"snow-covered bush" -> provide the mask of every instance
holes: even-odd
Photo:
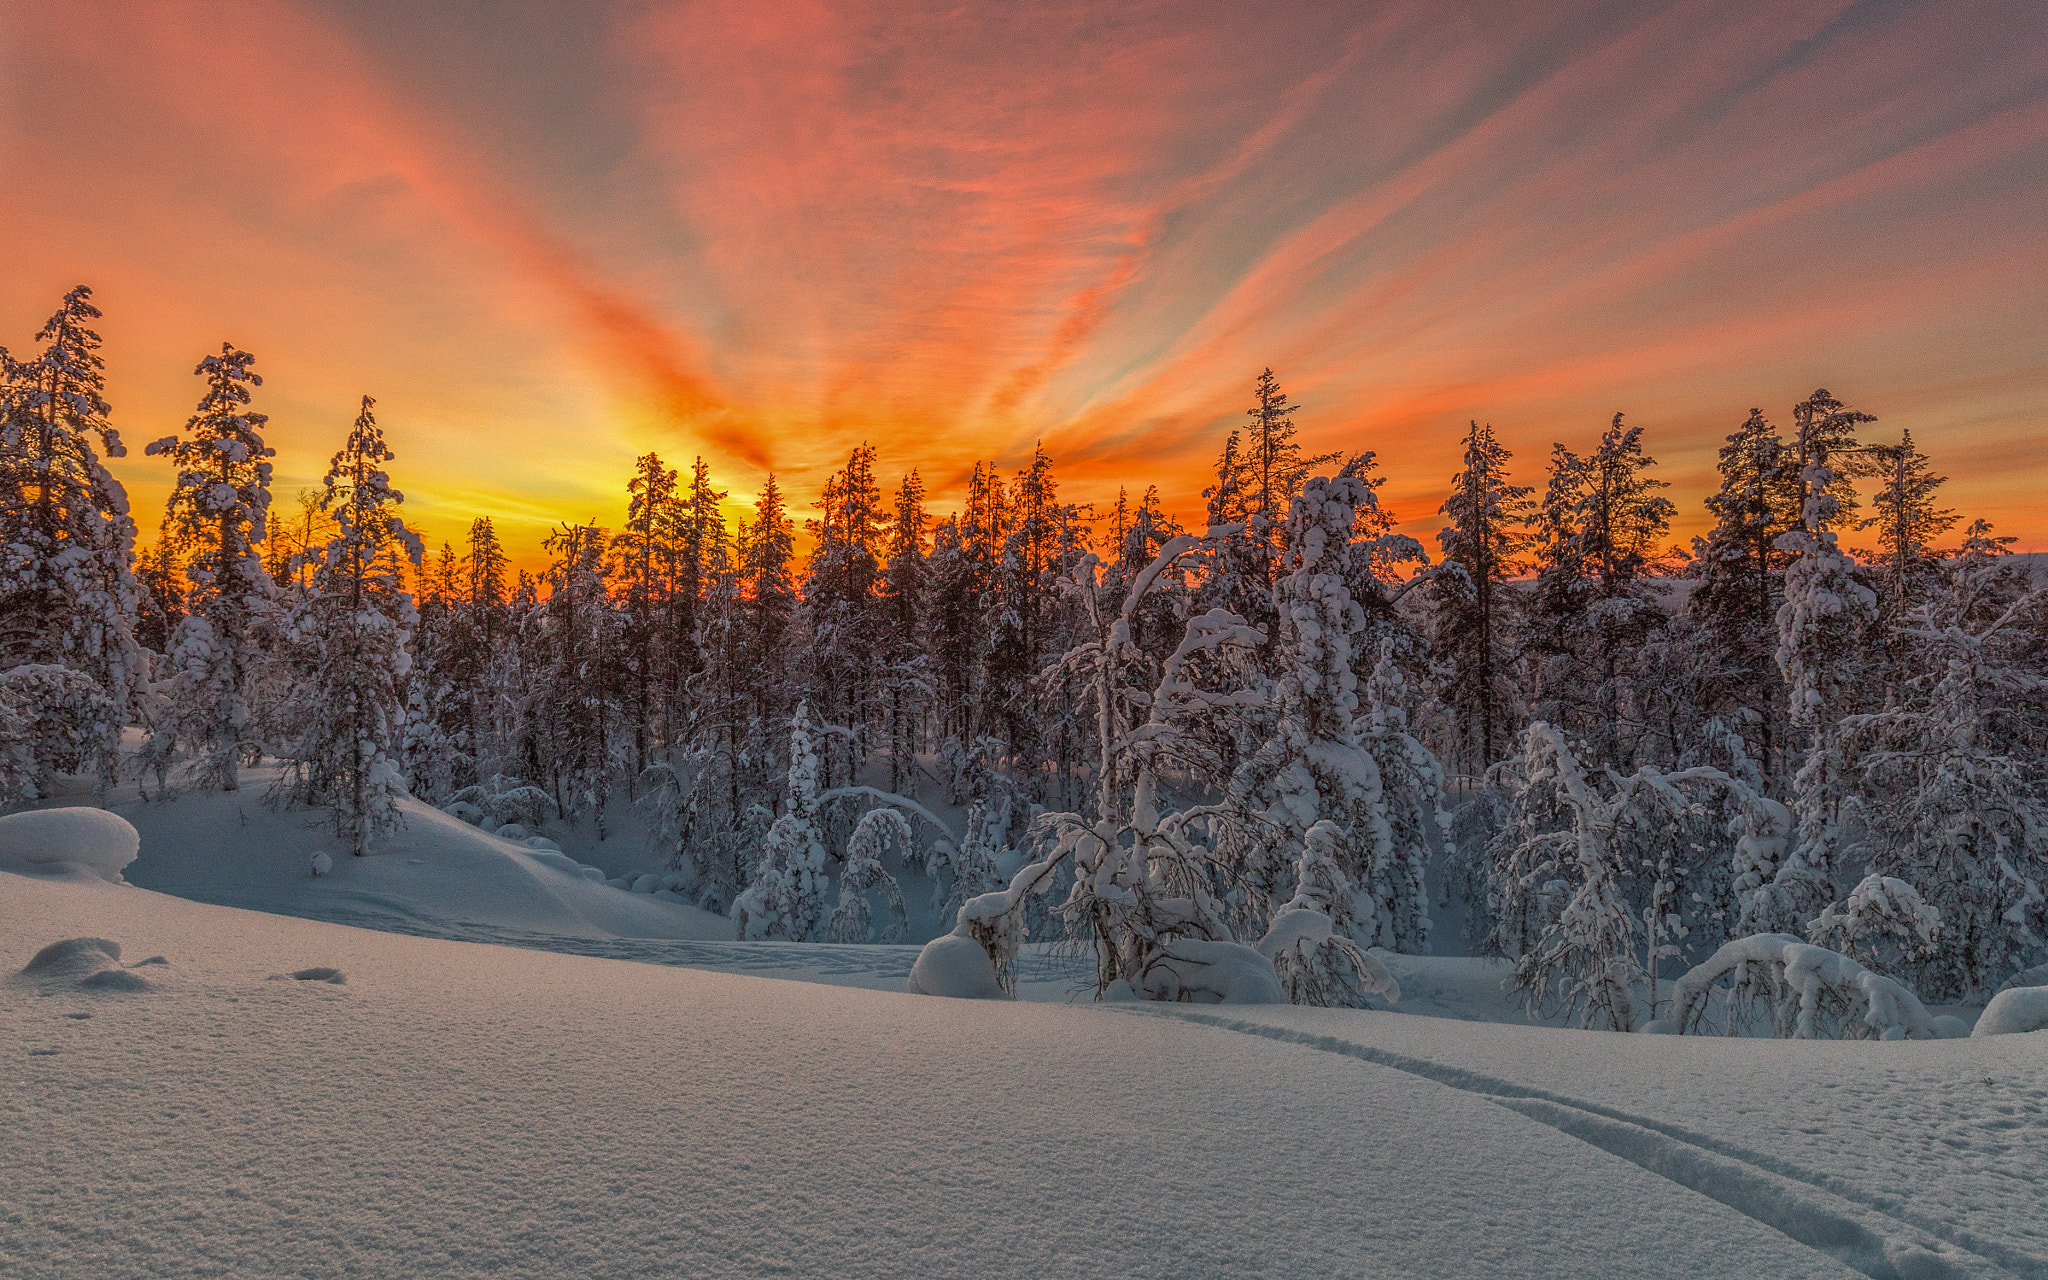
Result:
[[[1840,906],[1828,905],[1806,928],[1808,942],[1848,955],[1863,964],[1891,968],[1921,960],[1933,950],[1941,929],[1941,917],[1909,883],[1887,876],[1872,874],[1861,881]]]
[[[92,773],[96,790],[102,793],[115,777],[122,720],[119,708],[88,674],[56,664],[26,664],[0,672],[0,813],[39,798],[55,774]]]
[[[1768,1010],[1775,1033],[1782,1038],[1905,1039],[1941,1039],[1941,1032],[1914,993],[1895,980],[1873,972],[1847,956],[1784,934],[1763,934],[1734,939],[1675,983],[1669,1016],[1645,1028],[1686,1034],[1703,1030],[1714,1019],[1711,996],[1719,984],[1727,982],[1719,1021],[1724,1034],[1738,1034],[1763,1010]]]
[[[457,790],[442,807],[443,811],[475,825],[488,818],[499,824],[514,823],[530,828],[539,826],[544,820],[548,799],[544,791],[517,778],[494,774],[488,780]]]
[[[1012,998],[1016,957],[1024,941],[1023,905],[1030,896],[1051,891],[1057,856],[1026,865],[1015,874],[1006,888],[972,898],[958,909],[954,929],[924,946],[908,978],[908,990],[917,994],[963,998]]]
[[[1269,960],[1291,1004],[1362,1007],[1368,994],[1377,994],[1398,1002],[1400,986],[1383,964],[1348,938],[1334,932],[1329,906],[1353,893],[1337,859],[1340,832],[1334,823],[1323,819],[1307,831],[1296,870],[1297,892],[1275,912],[1272,922],[1254,949]]]
[[[871,908],[866,895],[873,890],[882,891],[891,917],[880,938],[884,942],[900,942],[907,932],[908,925],[901,888],[880,862],[892,835],[906,851],[912,838],[909,823],[897,809],[879,808],[862,815],[848,841],[840,879],[839,896],[827,930],[831,941],[845,943],[869,942],[871,935]]]

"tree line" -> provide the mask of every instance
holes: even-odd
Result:
[[[1151,488],[1099,510],[1065,500],[1042,447],[1014,474],[977,463],[958,514],[933,518],[916,468],[886,486],[867,443],[829,476],[797,555],[797,519],[773,475],[733,526],[707,464],[636,460],[618,529],[566,522],[547,536],[539,572],[514,572],[488,516],[430,555],[405,523],[370,397],[318,489],[275,511],[254,358],[228,344],[196,366],[204,390],[185,429],[146,446],[174,472],[158,540],[137,558],[135,517],[101,459],[125,452],[107,406],[90,290],[76,288],[37,335],[33,357],[0,356],[0,780],[11,803],[31,802],[57,773],[138,774],[146,788],[237,787],[241,770],[274,756],[282,801],[326,806],[357,853],[400,821],[399,797],[606,824],[637,804],[692,899],[778,937],[867,936],[870,905],[902,896],[884,861],[927,876],[958,911],[1021,864],[1059,866],[1023,928],[1094,939],[1104,988],[1172,972],[1192,941],[1259,935],[1290,909],[1320,912],[1335,931],[1306,937],[1292,972],[1325,999],[1370,988],[1368,946],[1422,950],[1433,914],[1459,902],[1469,945],[1513,957],[1529,1000],[1624,1026],[1661,971],[1745,932],[1807,936],[1943,994],[1978,993],[2047,956],[2048,622],[2008,539],[1941,506],[1942,478],[1911,439],[1869,440],[1875,418],[1817,390],[1780,427],[1753,409],[1721,448],[1708,534],[1671,548],[1674,504],[1636,425],[1619,415],[1584,454],[1555,445],[1537,483],[1519,483],[1492,426],[1470,423],[1433,549],[1395,531],[1374,452],[1305,453],[1293,403],[1268,369],[1218,455],[1199,527],[1182,528]]]

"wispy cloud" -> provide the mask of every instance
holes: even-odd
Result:
[[[1258,368],[1271,364],[1309,409],[1301,425],[1318,447],[1377,448],[1404,516],[1432,510],[1466,418],[1490,417],[1533,469],[1551,440],[1589,434],[1618,407],[1647,423],[1682,487],[1706,485],[1713,446],[1753,402],[1771,406],[1825,381],[1939,451],[1953,435],[1956,484],[2025,536],[2048,537],[2035,501],[2048,461],[1973,478],[1987,430],[2012,436],[2017,458],[2042,458],[2048,390],[2018,375],[2048,344],[2048,260],[2048,44],[2025,3],[1887,7],[1805,0],[1735,10],[1697,0],[1651,5],[1378,6],[1173,4],[624,2],[591,14],[607,37],[563,50],[547,71],[560,101],[604,107],[533,128],[502,127],[527,87],[485,26],[396,3],[333,12],[304,0],[185,3],[71,4],[12,44],[8,150],[53,180],[0,208],[0,230],[121,298],[109,331],[168,368],[159,346],[243,315],[283,388],[389,387],[430,432],[407,461],[448,511],[497,491],[526,515],[611,501],[632,452],[704,453],[736,488],[780,470],[802,500],[859,440],[943,483],[985,456],[1016,464],[1043,439],[1077,498],[1156,481],[1186,511]],[[190,389],[114,350],[117,389],[146,417],[182,417]],[[55,280],[0,283],[21,328]],[[461,77],[427,77],[419,49],[431,36],[464,65]]]

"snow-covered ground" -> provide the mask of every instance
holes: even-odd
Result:
[[[1102,1005],[1085,998],[1089,963],[1050,946],[1026,949],[1017,1003],[950,1001],[903,993],[917,947],[736,943],[724,919],[586,880],[506,841],[408,801],[406,832],[313,878],[311,854],[337,848],[314,814],[266,809],[256,790],[114,806],[142,830],[108,855],[132,882],[0,873],[0,1275],[1427,1275],[2048,1275],[2048,1032],[1943,1042],[1850,1043],[1627,1036],[1528,1025],[1496,961],[1391,956],[1405,995],[1396,1011]],[[48,943],[107,938],[120,950],[88,946],[24,974]]]
[[[138,888],[0,873],[0,1076],[0,1257],[20,1276],[233,1275],[2037,1275],[2048,1274],[2048,1034],[1930,1043],[1815,1043],[1623,1036],[1362,1011],[971,1002],[400,935],[184,901]],[[585,937],[589,948],[700,948],[698,960],[859,985],[885,986],[909,948],[809,948]],[[82,936],[117,941],[127,969],[93,951],[74,967],[19,974],[44,944]],[[148,983],[142,991],[84,984],[95,969]],[[1060,961],[1040,954],[1033,977],[1053,996]],[[280,976],[332,968],[345,982]]]
[[[327,810],[273,809],[264,799],[276,766],[246,772],[244,787],[235,793],[191,792],[166,800],[141,801],[129,788],[111,798],[110,809],[129,820],[143,835],[140,857],[124,872],[129,882],[188,899],[430,936],[509,942],[538,937],[702,939],[732,938],[730,922],[692,907],[622,892],[552,865],[564,860],[479,830],[409,797],[399,802],[407,825],[398,833],[379,839],[370,857],[351,857],[327,824]],[[309,861],[318,852],[330,854],[332,870],[316,878],[309,873]],[[84,796],[57,801],[77,805]]]

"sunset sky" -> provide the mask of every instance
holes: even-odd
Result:
[[[486,513],[523,561],[557,519],[620,521],[632,457],[651,449],[678,466],[701,452],[737,504],[773,468],[800,514],[854,444],[874,441],[885,482],[917,464],[945,510],[977,457],[1016,467],[1042,439],[1071,500],[1103,500],[1154,481],[1184,518],[1266,364],[1300,403],[1309,447],[1378,450],[1391,477],[1382,495],[1414,534],[1431,531],[1467,419],[1491,420],[1533,484],[1553,440],[1584,448],[1618,409],[1642,425],[1692,534],[1717,447],[1755,405],[1784,425],[1792,403],[1821,385],[1880,419],[1873,438],[1907,428],[1950,477],[1948,504],[2048,549],[2048,23],[2039,3],[1041,3],[513,3],[508,0],[215,0],[201,4],[68,1],[0,6],[6,183],[0,187],[0,341],[20,354],[68,286],[89,282],[103,311],[110,398],[131,455],[116,465],[152,538],[170,471],[140,445],[183,425],[201,391],[191,368],[225,339],[256,353],[282,497],[317,481],[366,392],[376,396],[410,518],[437,543]]]

